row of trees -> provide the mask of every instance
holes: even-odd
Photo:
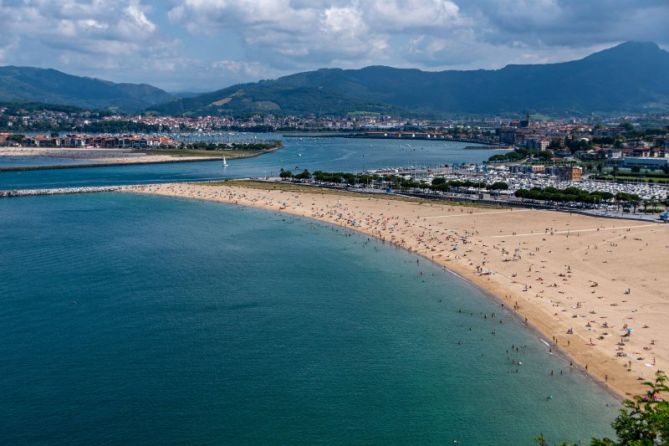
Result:
[[[470,188],[485,189],[493,191],[506,190],[510,187],[504,182],[496,182],[492,184],[487,184],[483,182],[467,180],[447,180],[444,178],[436,178],[430,183],[408,179],[398,175],[360,174],[342,172],[332,172],[316,171],[312,174],[306,169],[299,174],[295,174],[288,170],[281,169],[280,173],[280,177],[285,180],[292,179],[303,180],[312,178],[316,181],[338,184],[345,184],[353,186],[377,183],[382,183],[398,189],[403,189],[420,188],[441,191],[447,191],[460,188]]]
[[[399,190],[418,189],[425,189],[442,192],[463,190],[471,188],[495,192],[509,189],[509,185],[501,181],[490,184],[481,181],[463,180],[448,180],[444,178],[436,178],[430,183],[408,179],[398,175],[359,174],[343,172],[332,172],[316,171],[312,174],[306,169],[299,173],[295,174],[289,170],[280,169],[280,177],[285,180],[304,180],[313,179],[318,182],[338,184],[354,186],[359,185],[373,185],[387,187]],[[541,188],[536,187],[531,189],[520,189],[513,194],[519,198],[543,201],[565,203],[569,202],[591,204],[599,204],[605,202],[613,202],[619,207],[625,208],[630,207],[636,212],[638,207],[643,203],[645,212],[655,212],[660,210],[661,202],[654,200],[644,201],[638,195],[621,192],[615,194],[604,191],[598,191],[590,192],[574,187],[563,189],[552,187]]]
[[[503,182],[497,182],[490,184],[481,181],[461,180],[447,180],[444,178],[434,178],[431,184],[431,189],[436,190],[446,191],[459,188],[470,188],[485,189],[495,191],[504,190],[508,190],[509,187],[507,183]]]
[[[564,189],[560,189],[553,187],[542,188],[536,187],[531,189],[520,189],[515,192],[515,196],[520,198],[558,202],[574,202],[596,204],[615,199],[618,203],[629,204],[636,207],[642,201],[638,195],[621,192],[614,195],[613,193],[602,191],[589,192],[575,187],[571,187]]]
[[[312,174],[305,168],[301,173],[295,174],[292,171],[281,169],[280,176],[283,179],[295,179],[300,180],[313,179],[319,182],[325,182],[339,184],[346,184],[350,185],[367,184],[384,180],[391,178],[388,176],[373,175],[363,174],[357,174],[345,172],[326,172],[318,170]]]

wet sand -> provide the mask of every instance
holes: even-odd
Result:
[[[602,218],[541,210],[467,207],[453,204],[394,199],[383,195],[376,196],[299,188],[292,190],[272,190],[272,185],[232,182],[218,185],[170,184],[126,187],[127,191],[223,202],[272,210],[307,217],[350,228],[394,244],[429,259],[462,276],[498,298],[505,307],[516,312],[527,324],[540,332],[551,348],[561,350],[579,367],[623,398],[642,390],[642,381],[652,379],[656,370],[669,370],[669,247],[669,225]]]

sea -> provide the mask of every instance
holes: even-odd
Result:
[[[548,348],[538,335],[476,287],[424,259],[374,239],[325,224],[266,211],[210,202],[121,193],[105,193],[0,199],[0,421],[0,443],[16,445],[146,445],[387,444],[530,445],[540,433],[556,443],[564,441],[588,444],[591,436],[613,435],[610,425],[620,404],[607,392]],[[148,166],[28,172],[24,184],[98,184],[102,182],[166,180],[173,168],[187,169],[183,176],[206,176],[206,169],[223,169],[216,163],[187,163],[139,173]],[[231,161],[228,169],[263,170],[299,158],[304,167],[330,169],[363,168],[359,154],[335,141],[319,140],[312,154],[299,140],[282,151],[255,159]],[[382,167],[404,159],[400,148],[386,155],[374,144],[366,150],[370,166]],[[425,156],[415,162],[442,162],[447,156],[432,159],[428,143]],[[453,161],[477,156],[450,148]],[[116,176],[104,174],[118,168]]]

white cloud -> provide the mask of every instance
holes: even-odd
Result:
[[[140,30],[142,32],[150,34],[156,30],[156,26],[148,19],[138,3],[133,2],[127,6],[124,10],[125,15],[128,20],[121,22],[122,27],[130,31]]]
[[[458,0],[0,0],[0,62],[26,65],[51,66],[70,72],[126,81],[143,81],[180,89],[205,89],[326,66],[355,67],[376,64],[434,69],[500,67],[509,63],[542,63],[576,58],[603,47],[627,40],[649,40],[668,45],[669,3],[665,0]]]
[[[452,27],[460,25],[463,21],[460,15],[460,9],[457,4],[449,0],[371,0],[362,3],[367,18],[376,27],[388,32],[392,32],[439,27]]]
[[[639,37],[645,33],[657,40],[664,31],[661,22],[669,18],[669,4],[664,0],[618,0],[614,9],[607,0],[419,0],[185,0],[176,3],[168,13],[173,23],[180,24],[197,33],[207,32],[214,37],[219,30],[233,31],[241,37],[250,59],[266,61],[278,68],[287,70],[331,64],[336,61],[346,66],[357,66],[369,63],[414,64],[433,67],[466,66],[491,67],[517,61],[545,60],[552,50],[557,58],[577,56],[594,47]],[[627,29],[617,26],[622,20],[627,20]]]
[[[169,13],[170,20],[186,27],[194,33],[207,33],[211,35],[215,30],[234,30],[240,34],[250,53],[279,67],[300,67],[315,63],[328,64],[334,61],[343,61],[345,65],[356,65],[363,61],[380,60],[391,60],[393,53],[391,41],[395,33],[416,29],[439,28],[439,32],[459,26],[462,22],[457,4],[449,0],[337,0],[330,2],[316,1],[264,0],[185,0],[172,8]]]
[[[21,44],[7,51],[6,57],[12,55],[18,60],[30,60],[30,53],[39,53],[43,58],[39,65],[43,65],[45,60],[57,59],[61,60],[76,61],[91,68],[110,66],[110,58],[118,57],[139,58],[147,55],[156,48],[164,45],[164,41],[156,37],[157,26],[145,15],[145,7],[137,0],[95,0],[91,1],[75,0],[57,1],[39,0],[5,1],[0,0],[0,16],[13,18],[3,23],[3,33],[21,37]]]
[[[257,62],[248,62],[236,60],[226,60],[215,61],[211,64],[211,68],[216,71],[219,71],[221,74],[239,79],[258,79],[276,75],[276,72],[274,72],[267,67]]]

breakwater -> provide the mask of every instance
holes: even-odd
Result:
[[[35,165],[31,166],[20,166],[0,167],[0,172],[19,172],[24,171],[47,170],[67,169],[86,168],[109,167],[117,167],[133,165],[162,164],[184,163],[210,161],[219,161],[221,157],[200,157],[202,158],[188,159],[182,159],[176,158],[172,160],[135,161],[113,162],[78,163],[68,164]]]
[[[110,192],[119,191],[125,188],[125,186],[91,186],[87,187],[52,188],[40,189],[5,190],[0,190],[0,198],[26,197],[27,196],[56,195],[89,193]]]

